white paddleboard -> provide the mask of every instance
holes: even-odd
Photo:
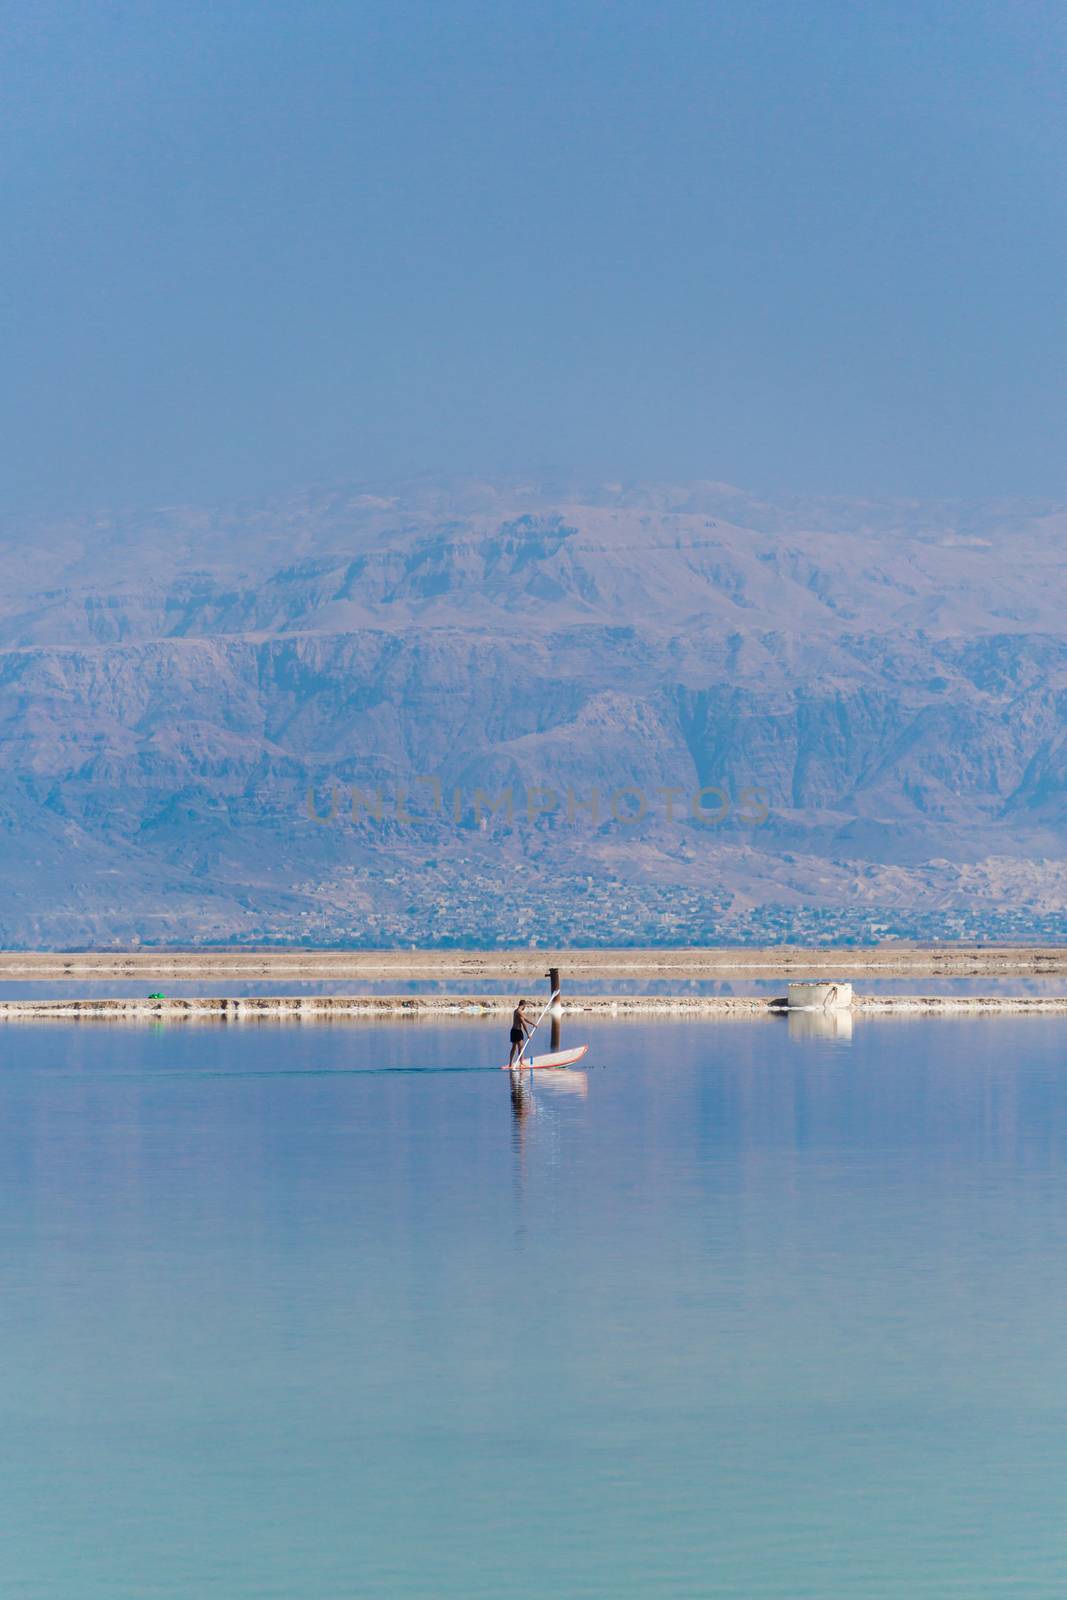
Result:
[[[519,1070],[563,1068],[571,1066],[587,1054],[588,1046],[584,1045],[575,1048],[523,1059],[512,1067],[504,1065],[501,1070]]]

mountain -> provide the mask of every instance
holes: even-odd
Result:
[[[423,481],[319,490],[260,505],[163,509],[47,524],[10,521],[0,532],[0,825],[5,881],[0,942],[47,946],[144,941],[462,942],[651,942],[759,938],[849,939],[881,931],[913,936],[1054,935],[1067,929],[1067,577],[1067,508],[1044,504],[765,499],[723,486]]]

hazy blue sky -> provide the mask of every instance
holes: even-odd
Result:
[[[650,3],[530,0],[213,1],[58,3],[10,0],[1,5],[3,455],[0,506],[247,494],[313,479],[442,470],[511,470],[553,464],[606,475],[723,478],[753,486],[869,492],[1067,494],[1066,12],[1053,0],[812,0]]]

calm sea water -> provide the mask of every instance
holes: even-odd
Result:
[[[1054,1018],[857,1022],[851,1040],[811,1037],[780,1022],[579,1026],[591,1043],[588,1074],[543,1081],[518,1105],[502,1072],[500,1027],[5,1028],[0,1086],[0,1592],[6,1600],[380,1600],[654,1597],[801,1600],[1035,1600],[1067,1594],[1067,1024]]]

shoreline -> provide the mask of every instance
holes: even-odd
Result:
[[[453,949],[332,950],[294,949],[167,951],[0,952],[0,981],[122,980],[168,982],[206,982],[222,979],[315,981],[323,979],[361,981],[432,979],[476,987],[484,981],[509,979],[528,987],[545,977],[550,966],[561,969],[565,999],[568,979],[698,979],[747,977],[782,980],[828,976],[839,981],[861,976],[897,977],[1063,976],[1067,980],[1067,946],[1022,946],[912,945],[888,943],[864,947],[805,947],[799,946],[577,949],[534,948],[485,950]]]
[[[345,996],[308,996],[197,997],[150,999],[145,997],[0,1000],[0,1022],[41,1021],[147,1021],[244,1023],[258,1021],[365,1021],[405,1019],[415,1022],[508,1017],[514,1002],[506,996],[443,995]],[[789,1007],[785,996],[696,996],[584,995],[562,1005],[563,1017],[695,1019],[806,1017],[816,1021],[836,1017],[875,1016],[1038,1014],[1067,1016],[1067,996],[855,996],[849,1009],[825,1012]]]
[[[1027,946],[896,945],[890,944],[843,949],[794,946],[594,949],[398,950],[233,949],[181,951],[0,952],[0,982],[85,984],[85,993],[56,998],[0,998],[0,1021],[250,1022],[255,1021],[440,1021],[507,1017],[515,1003],[512,993],[478,993],[481,983],[503,982],[536,995],[551,966],[562,971],[562,1014],[572,1017],[718,1020],[803,1015],[787,1006],[786,985],[801,979],[847,982],[865,978],[953,979],[1063,977],[1065,993],[1048,995],[855,994],[847,1016],[1067,1014],[1067,947]],[[362,984],[434,980],[441,988],[423,993],[270,994],[94,997],[95,983],[216,984],[226,980],[254,984],[259,980]],[[773,994],[595,993],[596,980],[657,983],[747,979],[781,985]],[[573,992],[569,984],[592,982],[593,992]]]

